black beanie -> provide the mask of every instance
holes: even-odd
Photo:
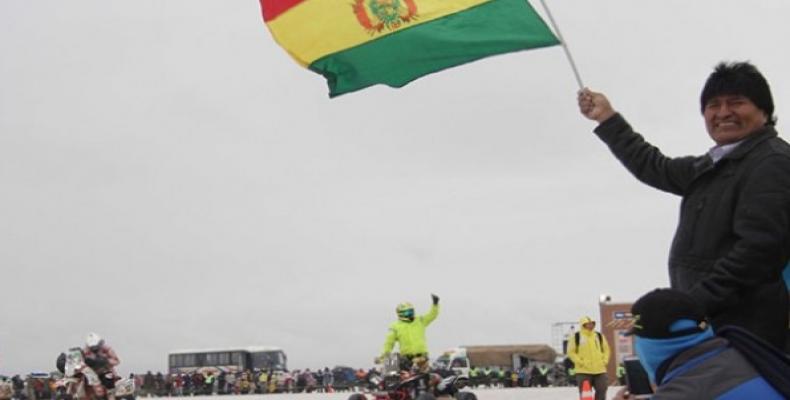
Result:
[[[766,114],[768,121],[768,125],[774,125],[776,121],[774,115],[774,105],[769,85],[766,80],[756,67],[747,62],[741,62],[727,63],[723,62],[718,64],[707,80],[701,94],[701,109],[704,113],[705,106],[711,98],[722,95],[740,95],[747,98]]]
[[[640,297],[632,306],[631,312],[635,319],[633,327],[627,334],[648,338],[660,339],[677,337],[703,331],[707,328],[707,324],[703,309],[691,296],[678,290],[666,288],[667,289],[656,289]],[[690,320],[696,323],[696,327],[677,331],[671,329],[673,323],[685,319]]]

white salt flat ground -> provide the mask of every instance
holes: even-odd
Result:
[[[578,391],[574,388],[564,387],[562,388],[534,388],[512,389],[486,389],[472,390],[480,400],[578,400]],[[340,393],[285,394],[257,395],[229,396],[210,396],[206,397],[202,396],[190,398],[190,400],[277,400],[317,400],[321,399],[334,400],[344,400],[348,398],[351,393],[345,392]],[[607,398],[611,399],[620,387],[610,387],[607,393]],[[174,400],[184,400],[184,398],[174,398]]]

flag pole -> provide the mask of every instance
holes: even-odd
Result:
[[[566,42],[561,33],[558,26],[555,21],[551,13],[544,0],[540,0],[543,7],[553,28],[557,35],[571,67],[580,90],[584,88],[584,85],[572,56],[570,52]]]

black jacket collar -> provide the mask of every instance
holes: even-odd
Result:
[[[695,163],[696,175],[695,179],[714,169],[718,165],[722,165],[729,160],[736,160],[744,157],[751,150],[759,144],[767,140],[778,136],[774,126],[766,125],[749,135],[734,149],[715,164],[709,154],[698,157]]]
[[[769,125],[766,125],[747,136],[744,140],[744,142],[739,145],[728,154],[722,158],[722,160],[731,159],[738,159],[743,157],[752,149],[760,143],[771,138],[779,136],[778,135],[774,127]]]

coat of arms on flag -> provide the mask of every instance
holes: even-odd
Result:
[[[403,24],[411,21],[417,16],[417,6],[414,0],[355,0],[353,6],[353,10],[360,24],[367,30],[372,33],[382,32],[384,29],[390,30],[399,28]]]

